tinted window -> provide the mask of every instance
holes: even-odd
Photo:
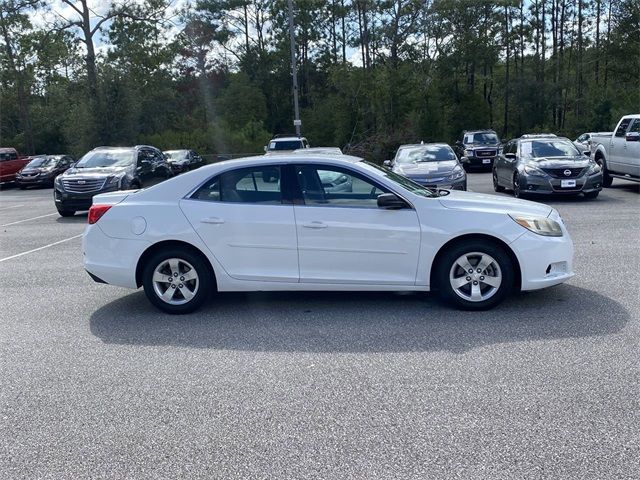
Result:
[[[30,161],[27,165],[29,167],[44,167],[49,166],[55,164],[55,159],[50,157],[37,157]]]
[[[387,189],[349,170],[337,167],[325,166],[306,165],[297,167],[296,172],[300,188],[306,205],[321,205],[325,206],[377,208],[377,197],[383,193],[388,193]]]
[[[299,140],[293,140],[289,141],[274,141],[270,142],[269,149],[274,151],[283,150],[293,150],[303,148],[303,143]]]
[[[627,129],[631,121],[631,119],[623,119],[619,125],[618,129],[616,130],[615,135],[617,137],[624,137]]]
[[[637,132],[640,133],[640,119],[635,119],[629,129],[627,133],[633,132]]]
[[[282,198],[280,184],[280,167],[263,166],[240,169],[226,172],[212,179],[194,193],[191,198],[202,200],[238,203],[275,204],[282,204]]]
[[[480,133],[466,134],[464,139],[464,143],[494,144],[499,143],[499,139],[495,133],[485,132],[478,132]]]
[[[17,154],[14,152],[0,152],[0,161],[3,161],[14,160],[18,158]]]

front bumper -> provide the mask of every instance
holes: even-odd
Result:
[[[185,163],[183,164],[169,163],[172,172],[175,174],[181,173],[185,172],[189,170],[189,164]]]
[[[463,163],[463,167],[486,168],[492,168],[494,162],[496,157],[495,156],[489,157],[485,157],[467,156],[467,161]]]
[[[118,190],[118,185],[114,185],[97,191],[78,193],[65,191],[57,185],[54,185],[54,200],[57,207],[62,210],[88,210],[91,206],[93,197],[100,194],[116,191]]]
[[[566,281],[574,276],[573,267],[573,255],[574,251],[572,239],[563,225],[564,236],[560,237],[546,237],[528,231],[510,245],[518,259],[521,271],[521,290],[534,290],[557,285]]]
[[[602,190],[602,184],[603,180],[602,173],[597,173],[592,175],[584,175],[580,177],[567,179],[554,178],[549,176],[544,177],[538,176],[526,176],[520,175],[520,184],[522,192],[537,194],[547,194],[574,195],[582,193],[589,193]],[[575,185],[567,186],[562,186],[562,180],[575,180]]]
[[[15,181],[16,185],[21,186],[39,186],[46,185],[50,186],[54,183],[55,176],[40,175],[34,176],[22,176],[16,175]]]

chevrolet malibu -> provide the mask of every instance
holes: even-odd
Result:
[[[479,310],[493,307],[513,291],[538,289],[558,284],[572,277],[573,242],[556,210],[538,203],[489,195],[427,188],[391,171],[358,158],[341,155],[290,154],[226,161],[200,168],[146,189],[106,193],[94,197],[83,238],[84,266],[94,281],[135,289],[142,286],[151,303],[168,313],[186,313],[197,309],[214,291],[424,291],[435,290],[448,303],[463,309]],[[340,176],[349,176],[350,190],[337,190],[323,180]]]

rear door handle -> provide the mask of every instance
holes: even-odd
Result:
[[[319,229],[327,228],[329,226],[323,222],[317,221],[311,221],[313,222],[304,223],[303,222],[302,227],[306,228]]]
[[[205,218],[201,219],[201,223],[212,224],[223,224],[225,221],[222,219],[218,217],[207,217],[209,218]]]

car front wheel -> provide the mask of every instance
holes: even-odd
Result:
[[[208,297],[211,290],[212,281],[210,272],[204,259],[199,255],[186,249],[173,248],[161,251],[149,258],[144,267],[143,274],[143,285],[146,296],[159,309],[172,314],[180,314],[189,313],[199,308]]]
[[[483,310],[491,308],[498,304],[510,293],[513,288],[515,276],[513,263],[509,255],[499,246],[483,241],[474,240],[457,244],[444,253],[436,266],[436,287],[441,297],[444,301],[464,310]]]

